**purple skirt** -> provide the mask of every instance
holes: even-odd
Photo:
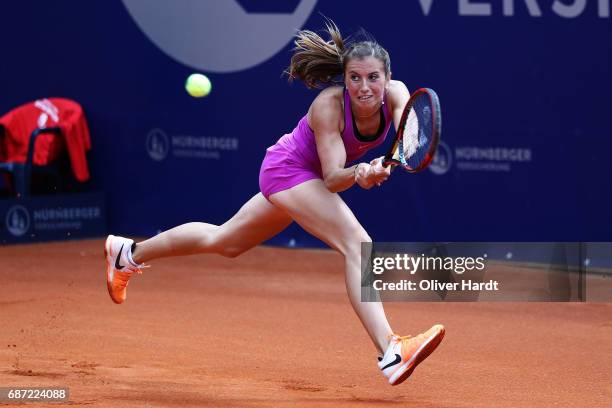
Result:
[[[308,180],[317,179],[323,179],[320,164],[314,165],[309,164],[299,158],[283,144],[278,143],[268,148],[260,170],[259,179],[260,190],[266,199],[272,194],[289,189]]]

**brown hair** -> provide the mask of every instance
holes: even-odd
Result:
[[[285,72],[288,74],[290,82],[295,79],[299,79],[309,88],[320,88],[340,82],[337,78],[343,74],[348,61],[355,58],[360,59],[370,56],[377,58],[384,64],[386,76],[390,75],[390,59],[387,51],[369,36],[366,41],[351,42],[343,38],[336,24],[332,20],[327,20],[325,28],[331,40],[326,41],[318,34],[309,30],[301,30],[296,34],[294,52],[289,66]]]

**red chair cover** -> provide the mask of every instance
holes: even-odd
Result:
[[[61,129],[63,137],[52,134],[42,134],[38,136],[34,147],[33,164],[38,165],[46,165],[52,163],[67,147],[73,173],[76,179],[82,182],[88,180],[90,176],[87,163],[86,152],[91,149],[91,140],[86,120],[81,105],[71,100],[60,98],[48,98],[39,100],[19,106],[0,118],[0,122],[5,128],[5,135],[2,146],[0,146],[0,160],[6,162],[26,163],[28,145],[31,133],[37,128],[53,127],[57,126]]]

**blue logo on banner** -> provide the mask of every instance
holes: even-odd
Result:
[[[79,193],[81,194],[37,196],[24,199],[12,199],[0,200],[0,219],[4,218],[6,229],[0,227],[0,243],[38,242],[51,240],[92,237],[105,235],[107,229],[105,195],[101,193]]]
[[[6,215],[5,221],[7,229],[13,236],[19,237],[25,235],[29,229],[30,225],[30,219],[28,210],[24,206],[20,205],[15,205],[9,209]]]
[[[447,144],[441,141],[440,141],[438,145],[437,150],[431,163],[429,167],[430,171],[437,175],[441,175],[446,173],[450,170],[452,162],[452,157],[451,150]]]
[[[157,161],[161,161],[165,159],[169,151],[170,145],[169,139],[165,132],[161,129],[155,128],[150,131],[147,136],[146,143],[146,148],[149,155],[153,160]]]

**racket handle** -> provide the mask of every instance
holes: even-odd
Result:
[[[389,153],[387,153],[384,157],[382,161],[383,167],[387,167],[392,166],[392,170],[393,169],[399,165],[398,161],[394,159],[393,160],[393,155]]]
[[[393,171],[398,165],[397,163],[392,160],[388,160],[385,158],[386,159],[382,162],[382,166],[386,168],[387,167],[391,166],[391,171]]]

